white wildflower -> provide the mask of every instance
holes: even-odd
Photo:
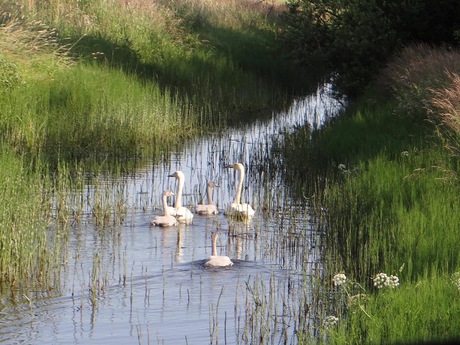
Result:
[[[336,274],[333,278],[333,282],[335,286],[340,286],[345,284],[347,279],[345,274],[341,273],[340,274]]]
[[[379,273],[373,278],[374,286],[375,286],[379,289],[389,285],[389,277],[384,273]]]
[[[339,319],[337,317],[333,316],[328,316],[324,319],[323,324],[324,328],[326,329],[330,329],[332,327],[337,325]]]
[[[390,277],[388,279],[388,286],[391,288],[397,288],[395,287],[399,286],[399,279],[398,277],[394,275],[390,275]]]
[[[460,290],[460,272],[455,272],[452,276],[453,283],[456,285],[459,290]]]
[[[401,156],[406,157],[410,156],[409,155],[409,152],[407,151],[402,151],[401,154]]]

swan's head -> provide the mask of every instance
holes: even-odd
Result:
[[[210,189],[211,188],[219,187],[219,186],[216,182],[212,181],[211,181],[207,183],[207,185]]]
[[[244,171],[244,165],[238,162],[236,163],[231,164],[227,167],[230,168],[232,168],[240,171]]]
[[[182,171],[175,171],[175,172],[167,176],[170,177],[174,177],[178,179],[184,179],[184,175]]]
[[[164,190],[162,194],[164,196],[168,196],[166,197],[172,196],[175,194],[170,190]]]

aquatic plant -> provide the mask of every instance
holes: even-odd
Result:
[[[56,276],[56,270],[61,259],[61,233],[58,228],[53,232],[49,232],[47,228],[48,224],[46,214],[50,201],[49,196],[43,191],[46,186],[40,179],[40,173],[32,171],[25,165],[23,160],[15,155],[6,145],[0,145],[1,158],[0,171],[0,203],[2,207],[0,211],[0,288],[4,294],[7,290],[15,300],[16,294],[28,286],[35,286],[44,291],[49,291],[55,284],[52,277]]]

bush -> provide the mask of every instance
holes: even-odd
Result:
[[[455,44],[455,33],[460,25],[460,7],[455,0],[445,0],[434,3],[427,0],[406,1],[356,0],[290,0],[286,19],[288,26],[284,34],[284,41],[295,58],[302,64],[322,63],[329,72],[334,74],[333,80],[338,90],[350,95],[358,94],[363,88],[369,84],[386,63],[388,58],[402,47],[415,42],[434,44],[446,43],[450,45]]]

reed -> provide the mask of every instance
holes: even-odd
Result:
[[[3,206],[0,211],[0,244],[1,248],[0,261],[1,270],[0,283],[1,288],[10,291],[14,296],[14,291],[20,291],[26,287],[34,286],[47,292],[55,283],[50,279],[56,275],[55,271],[61,258],[59,246],[63,243],[59,242],[59,230],[53,234],[48,232],[46,219],[41,211],[47,206],[48,200],[43,192],[43,185],[38,177],[37,173],[30,172],[28,168],[23,166],[23,161],[19,158],[6,146],[1,144],[0,184],[2,192],[0,196],[0,202]]]

